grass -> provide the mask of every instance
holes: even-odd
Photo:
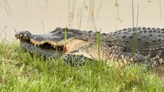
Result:
[[[5,92],[29,91],[31,92],[35,91],[42,92],[77,92],[94,92],[92,91],[101,92],[163,92],[164,88],[164,84],[163,86],[164,81],[163,79],[159,79],[159,77],[153,73],[149,74],[151,73],[146,71],[145,67],[134,65],[136,64],[124,67],[115,67],[112,63],[108,65],[104,64],[97,63],[87,64],[83,66],[71,67],[69,64],[65,66],[59,62],[65,62],[63,61],[57,61],[56,59],[52,60],[48,60],[44,61],[43,59],[39,59],[36,55],[32,59],[29,53],[25,53],[21,51],[19,51],[15,52],[15,48],[17,48],[20,44],[16,42],[9,42],[5,39],[3,39],[0,43],[0,91]],[[94,1],[90,0],[90,5],[91,19],[93,28],[95,28],[94,13]],[[76,0],[74,0],[72,12],[68,11],[70,12],[68,13],[73,15],[69,17],[70,22],[72,19],[73,22],[73,17],[75,5]],[[100,52],[100,46],[99,48],[100,43],[99,36],[101,36],[97,33],[96,35],[97,39],[98,52]],[[79,29],[81,25],[82,12],[79,16],[80,20],[80,22]],[[72,26],[72,22],[71,21],[70,26]],[[43,21],[42,20],[43,27],[44,25]],[[134,23],[134,19],[133,18],[133,23]],[[48,4],[48,0],[47,0],[47,4]],[[119,18],[119,14],[118,12],[118,16]],[[138,17],[137,20],[138,22]],[[66,33],[65,36],[66,38]],[[97,61],[100,62],[102,61]]]
[[[101,92],[125,92],[123,91],[132,92],[139,92],[137,91],[144,92],[162,92],[164,89],[163,80],[161,80],[154,74],[150,76],[150,74],[144,71],[144,67],[137,66],[133,65],[134,66],[120,67],[113,67],[115,66],[111,64],[109,65],[101,64],[97,65],[95,65],[99,63],[87,64],[83,66],[71,67],[69,64],[63,67],[61,63],[56,60],[44,61],[36,57],[35,55],[32,59],[31,56],[27,53],[26,53],[19,51],[15,52],[15,47],[16,49],[19,45],[21,45],[16,42],[8,42],[7,40],[3,39],[0,45],[0,91],[5,92],[15,92],[28,91],[32,92],[36,91],[43,92],[54,92],[52,91],[59,92],[94,92],[92,91]]]

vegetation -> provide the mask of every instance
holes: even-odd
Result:
[[[87,64],[83,66],[71,67],[68,63],[68,65],[63,66],[62,62],[65,61],[59,61],[55,59],[53,60],[46,60],[40,59],[35,56],[32,58],[29,53],[25,53],[19,49],[16,52],[15,49],[21,45],[16,42],[10,42],[3,38],[0,43],[0,91],[5,92],[23,92],[27,91],[34,92],[32,91],[45,92],[83,92],[94,92],[92,91],[101,92],[163,92],[164,88],[164,80],[159,78],[155,73],[147,71],[147,67],[135,65],[131,65],[124,67],[115,67],[115,64],[111,62],[111,63],[107,65],[104,63],[100,64],[100,61],[91,64]],[[89,10],[90,14],[88,19],[91,23],[92,27],[95,28],[94,11],[94,0],[90,0],[90,6]],[[73,16],[75,8],[76,0],[74,0],[73,4],[72,9],[69,13],[69,21],[68,25],[71,27],[73,23]],[[79,19],[78,24],[79,22],[79,28],[81,28],[82,17],[83,13],[84,3],[82,8],[80,8],[78,13],[79,13],[78,17]],[[8,4],[7,0],[4,0],[7,5],[5,8],[1,3],[0,5],[3,6],[7,13],[10,18],[11,14],[13,17],[11,10]],[[120,18],[119,13],[117,0],[116,1],[115,5],[117,9],[118,16],[117,20],[122,21]],[[97,38],[98,47],[101,42]],[[42,20],[43,29],[44,31],[44,23]],[[99,33],[95,35],[99,38]],[[48,1],[44,0],[47,2],[47,9],[48,7]],[[149,4],[151,0],[148,0]],[[70,4],[68,9],[70,10]],[[134,23],[134,18],[132,22]],[[27,0],[26,1],[27,6]],[[87,7],[89,6],[84,6]],[[9,7],[9,11],[8,8]]]
[[[61,92],[81,92],[94,92],[92,91],[101,92],[118,92],[131,91],[136,92],[140,91],[147,92],[162,92],[164,89],[163,80],[159,79],[158,75],[152,74],[150,76],[150,73],[146,71],[145,67],[138,66],[136,65],[132,65],[124,67],[117,67],[112,63],[109,64],[109,65],[97,63],[87,64],[83,66],[71,67],[69,64],[65,66],[59,63],[63,61],[52,60],[46,61],[45,61],[34,56],[35,57],[31,58],[30,54],[26,53],[23,52],[18,50],[15,52],[15,48],[19,47],[19,45],[21,45],[16,42],[8,42],[7,40],[3,39],[2,38],[2,42],[0,44],[0,55],[1,53],[0,60],[0,90],[3,92],[15,92],[20,91],[21,92],[29,91],[31,92],[35,91],[50,92],[54,91]]]

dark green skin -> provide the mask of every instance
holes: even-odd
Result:
[[[164,29],[154,28],[149,28],[141,27],[143,28],[138,27],[140,28],[133,28],[135,29],[130,28],[116,31],[117,32],[112,32],[108,34],[102,33],[104,34],[100,34],[100,43],[103,43],[100,45],[107,44],[105,45],[106,47],[104,48],[108,48],[107,54],[109,58],[107,59],[113,58],[121,59],[124,64],[123,60],[127,60],[129,62],[133,62],[135,60],[135,62],[148,64],[151,66],[156,66],[164,63],[163,61],[164,59]],[[82,31],[75,29],[56,28],[56,29],[48,34],[42,35],[33,35],[28,31],[26,31],[18,32],[15,36],[20,39],[21,41],[21,46],[24,50],[28,50],[33,55],[33,51],[37,52],[38,55],[42,55],[45,57],[56,58],[60,59],[62,56],[61,52],[57,54],[45,51],[37,47],[36,47],[29,42],[28,42],[30,38],[34,39],[37,41],[42,41],[46,40],[55,41],[59,41],[64,40],[65,35],[64,31],[67,31],[67,39],[73,38],[80,39],[87,41],[95,41],[95,45],[97,40],[97,35],[95,34],[99,34],[91,31]],[[83,62],[79,65],[83,65],[85,60],[86,62],[88,59],[87,57],[81,56],[80,57],[75,55],[68,54],[63,56],[65,56],[65,62],[69,62],[73,65],[72,59],[76,59],[73,61]],[[17,37],[17,36],[21,34],[26,34],[28,38],[26,39],[22,39],[21,37]],[[133,61],[133,58],[134,54],[135,58]],[[90,59],[90,61],[95,61],[91,59]],[[135,54],[133,53],[135,51]]]

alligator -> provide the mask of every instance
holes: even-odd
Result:
[[[114,31],[116,32],[104,33],[89,31],[84,31],[76,29],[60,28],[59,27],[57,28],[51,32],[46,34],[40,35],[31,34],[29,31],[22,31],[15,33],[15,37],[20,40],[21,44],[21,48],[26,51],[29,51],[31,55],[38,54],[36,55],[42,56],[46,58],[57,58],[59,62],[62,57],[66,63],[70,63],[72,65],[84,65],[87,61],[92,62],[95,60],[100,61],[104,61],[108,63],[113,60],[117,65],[121,65],[122,66],[130,64],[134,62],[140,64],[148,64],[151,66],[157,66],[164,63],[164,29],[156,28],[136,27],[138,28],[130,28]]]

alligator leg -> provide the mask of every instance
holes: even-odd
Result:
[[[21,46],[23,50],[28,51],[29,51],[29,52],[31,55],[32,57],[34,53],[35,54],[41,57],[42,56],[44,56],[44,59],[48,58],[49,59],[54,59],[58,61],[62,61],[62,58],[64,62],[62,63],[66,64],[64,63],[69,63],[73,66],[75,66],[80,65],[78,66],[84,65],[87,61],[91,62],[95,61],[91,59],[81,55],[82,56],[78,55],[67,54],[57,53],[47,52],[42,50],[39,48],[38,48],[35,46],[34,45],[23,42],[21,42]],[[38,53],[35,53],[36,52]]]
[[[120,66],[122,66],[127,65],[132,63],[145,64],[151,64],[150,59],[145,57],[146,56],[144,56],[140,54],[135,53],[135,54],[134,56],[133,52],[125,52],[123,47],[115,46],[114,46],[110,48],[109,59],[109,60],[113,60],[117,62],[115,63]]]

